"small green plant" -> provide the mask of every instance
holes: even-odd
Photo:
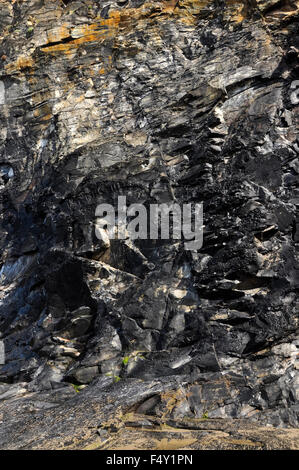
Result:
[[[139,359],[144,360],[145,358],[141,353],[143,352],[141,351],[134,351],[130,353],[122,359],[120,367],[116,367],[117,372],[121,367],[122,365],[125,369],[128,365],[129,361],[133,360],[135,362]],[[112,371],[105,374],[107,377],[111,377],[113,378],[113,382],[116,383],[120,381],[121,379],[121,377],[115,374],[115,371]]]
[[[35,29],[31,26],[27,28],[27,34],[32,34],[34,30]]]
[[[139,359],[143,360],[146,358],[142,355],[142,351],[134,351],[129,354],[129,355],[124,357],[122,361],[123,366],[127,366],[130,360],[132,360],[135,362]]]
[[[121,379],[122,378],[118,376],[111,372],[104,374],[108,377],[112,377],[113,378],[113,382],[116,383],[120,381]]]
[[[131,357],[127,356],[123,358],[122,363],[125,367],[128,363],[130,358]]]
[[[71,384],[77,393],[78,393],[83,389],[84,389],[86,385],[81,385]]]
[[[205,411],[202,416],[202,419],[208,419],[209,417],[208,418],[208,413],[209,412]]]

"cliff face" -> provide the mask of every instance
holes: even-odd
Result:
[[[298,371],[298,259],[299,223],[295,213],[299,203],[298,122],[299,87],[297,62],[299,1],[252,0],[243,1],[180,1],[0,0],[0,218],[1,289],[0,294],[0,333],[5,345],[5,364],[0,367],[0,398],[4,412],[31,395],[30,407],[57,408],[68,398],[79,404],[90,397],[116,396],[124,388],[131,398],[117,406],[143,406],[140,412],[177,419],[211,418],[242,419],[283,427],[298,425],[299,376]],[[102,203],[116,204],[120,194],[130,203],[203,202],[204,212],[204,244],[196,253],[185,250],[182,242],[175,240],[114,240],[104,244],[95,235],[95,208]],[[19,447],[20,443],[9,444],[11,437],[4,417],[2,447]],[[77,395],[72,385],[90,385]],[[16,415],[16,421],[28,407],[24,401]],[[110,406],[108,416],[115,414],[115,408]],[[21,443],[30,447],[30,439]]]

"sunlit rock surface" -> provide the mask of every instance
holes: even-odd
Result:
[[[141,426],[134,413],[152,417],[145,427],[169,425],[189,429],[186,422],[200,422],[202,431],[214,422],[221,444],[192,429],[188,443],[174,444],[176,449],[201,444],[206,448],[250,448],[250,430],[268,426],[291,429],[264,441],[259,433],[252,442],[261,442],[255,448],[296,448],[299,410],[298,313],[299,172],[298,111],[299,98],[298,53],[298,1],[212,1],[182,0],[176,1],[0,0],[0,281],[0,339],[5,343],[5,364],[0,365],[0,448],[83,447],[87,445],[103,446],[112,428],[107,425],[99,435],[99,418],[122,425],[122,431]],[[95,209],[101,203],[116,205],[118,196],[126,196],[128,203],[150,204],[203,202],[204,212],[204,244],[196,254],[184,249],[184,240],[111,240],[111,244],[99,241],[95,233]],[[234,437],[228,438],[226,424],[234,420]],[[140,448],[157,448],[148,435]],[[69,415],[69,421],[59,424],[60,414]],[[78,436],[69,443],[72,432]],[[40,428],[44,434],[36,441]],[[175,439],[166,433],[165,440]]]

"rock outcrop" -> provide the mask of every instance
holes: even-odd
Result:
[[[298,317],[299,168],[298,115],[299,93],[298,62],[298,1],[252,0],[243,1],[43,0],[0,0],[0,228],[0,338],[5,344],[5,364],[0,365],[0,448],[33,448],[35,424],[31,433],[29,408],[39,417],[43,433],[50,426],[52,436],[57,432],[57,448],[67,434],[53,419],[93,400],[97,403],[91,415],[96,440],[97,411],[110,393],[116,403],[106,404],[108,421],[133,409],[150,426],[172,423],[221,423],[217,430],[224,433],[227,420],[254,426],[297,427],[299,406]],[[204,239],[202,248],[196,252],[185,250],[183,240],[115,239],[108,242],[97,239],[95,209],[102,202],[117,206],[117,196],[126,196],[128,204],[204,203]],[[293,436],[285,444],[279,440],[272,447],[295,447]],[[122,403],[116,398],[124,387],[130,398]],[[26,427],[28,436],[13,437],[14,430]],[[7,411],[17,410],[11,424],[6,421]],[[271,448],[258,434],[262,448]],[[249,434],[241,434],[248,445]],[[202,445],[211,449],[209,439]],[[230,447],[230,437],[222,448]]]

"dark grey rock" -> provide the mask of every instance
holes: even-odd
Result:
[[[150,414],[148,415],[155,414],[155,412],[154,411],[156,406],[161,402],[159,395],[155,395],[146,400],[136,408],[136,413],[145,414]]]
[[[18,388],[29,390],[47,408],[54,394],[67,384],[91,384],[75,396],[78,402],[90,393],[101,396],[106,386],[124,391],[127,405],[161,417],[169,408],[163,392],[173,393],[172,419],[185,416],[256,420],[263,425],[298,426],[298,196],[298,52],[295,2],[262,1],[252,2],[145,1],[140,0],[92,2],[89,9],[87,1],[13,2],[2,0],[0,15],[0,335],[5,347],[5,364],[0,364],[0,403],[16,398],[19,403]],[[128,204],[204,202],[204,242],[197,254],[186,250],[180,240],[97,240],[95,210],[99,203],[116,205],[119,194],[127,197]],[[7,446],[7,437],[0,432],[0,445]],[[140,384],[156,384],[146,392]],[[111,403],[111,414],[117,407]]]
[[[87,384],[91,382],[98,374],[98,367],[94,366],[90,367],[81,367],[77,368],[73,374],[71,374],[71,378],[72,377],[78,382],[82,384]]]

